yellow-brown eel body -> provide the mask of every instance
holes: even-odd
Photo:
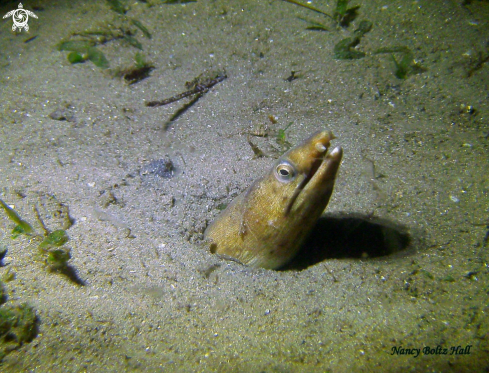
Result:
[[[342,147],[336,147],[328,154],[329,143],[335,136],[329,131],[318,131],[298,146],[290,150],[277,160],[268,173],[256,181],[230,204],[211,224],[205,232],[205,238],[209,245],[211,252],[226,258],[233,259],[250,266],[274,269],[280,268],[293,258],[323,212],[332,194],[336,176],[342,157]]]

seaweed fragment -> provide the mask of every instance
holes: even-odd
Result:
[[[281,129],[278,130],[276,140],[277,144],[279,144],[282,148],[283,151],[285,151],[292,147],[292,144],[286,140],[286,136],[285,132],[293,123],[294,122],[290,122],[285,128]]]
[[[63,245],[67,242],[68,242],[69,238],[64,230],[60,229],[52,232],[47,235],[43,241],[39,244],[38,249],[42,251],[43,252],[47,252],[51,248],[55,247],[59,247]]]
[[[71,259],[71,255],[69,251],[64,249],[56,249],[49,252],[46,261],[52,271],[62,271],[66,269],[67,267],[67,262]]]
[[[90,40],[71,40],[69,41],[63,41],[58,44],[57,48],[61,51],[73,51],[83,53],[90,47],[95,45],[95,42]]]
[[[72,64],[85,62],[86,59],[83,56],[83,55],[78,52],[70,52],[67,57],[68,61]]]
[[[359,51],[353,49],[359,44],[362,37],[371,30],[372,26],[372,22],[365,20],[360,23],[358,28],[354,31],[354,36],[346,38],[337,43],[334,48],[334,58],[337,59],[344,60],[359,59],[365,57],[366,53]]]
[[[70,41],[65,41],[58,44],[58,50],[63,51],[70,51],[67,58],[70,63],[80,63],[89,60],[97,66],[104,69],[109,67],[109,63],[104,54],[98,49],[93,45],[96,44],[92,41],[84,40],[74,40]]]
[[[6,355],[22,346],[25,343],[31,342],[37,335],[38,331],[38,322],[39,322],[34,309],[26,304],[22,304],[18,305],[4,305],[0,306],[0,363]]]
[[[109,67],[109,63],[105,56],[100,50],[95,47],[89,47],[87,51],[87,58],[96,66],[105,69]]]
[[[364,21],[361,21],[357,29],[354,31],[355,37],[362,37],[371,30],[372,26],[373,26],[372,22],[367,20],[362,20]]]
[[[133,36],[128,34],[124,34],[123,39],[132,46],[140,50],[144,49],[143,48],[142,44],[134,37]]]
[[[142,31],[143,35],[149,39],[151,39],[152,36],[151,35],[147,28],[139,21],[135,19],[132,18],[131,20],[132,24],[133,24]]]
[[[12,220],[16,225],[12,231],[11,238],[13,239],[17,238],[20,234],[26,234],[26,235],[30,234],[33,230],[32,226],[27,222],[20,218],[20,216],[9,206],[2,200],[0,198],[0,205],[2,206],[10,220]]]
[[[125,14],[128,10],[122,2],[118,0],[106,0],[110,6],[117,14],[112,22],[105,24],[97,29],[78,32],[72,34],[69,38],[78,38],[75,40],[69,40],[61,41],[58,45],[58,50],[65,50],[69,51],[68,60],[71,64],[82,63],[88,60],[92,61],[96,66],[104,69],[109,67],[109,62],[105,56],[96,46],[101,45],[113,40],[122,39],[128,44],[142,51],[143,47],[140,41],[136,38],[137,31],[140,30],[145,38],[151,39],[151,34],[148,29],[143,23],[136,19],[128,17]]]
[[[395,76],[400,79],[406,79],[408,74],[408,70],[412,60],[412,56],[407,54],[403,55],[402,59],[398,62],[393,54],[391,56],[395,66]]]
[[[120,14],[124,15],[127,11],[127,10],[123,4],[118,0],[106,0],[112,10]]]
[[[297,17],[301,20],[309,24],[306,28],[307,30],[322,31],[329,31],[327,27],[323,24],[315,21],[299,17]]]
[[[358,45],[360,41],[359,38],[350,38],[350,37],[342,40],[335,45],[333,51],[335,59],[343,60],[347,60],[358,59],[365,57],[366,53],[352,49]]]
[[[389,47],[381,48],[374,52],[374,54],[390,54],[395,66],[394,75],[399,79],[406,79],[409,74],[418,73],[427,70],[421,66],[414,61],[414,57],[412,51],[408,47],[404,46],[396,46],[394,47]],[[400,60],[396,60],[394,53],[402,54]]]
[[[360,5],[354,6],[348,9],[349,0],[337,0],[337,2],[334,14],[334,18],[340,26],[345,28],[349,26],[352,21],[356,18],[358,14],[357,11],[360,7]]]
[[[0,198],[0,204],[6,212],[8,217],[16,224],[12,232],[12,240],[22,234],[30,237],[33,242],[39,242],[38,249],[39,253],[50,271],[58,271],[68,276],[73,281],[81,285],[84,282],[73,275],[74,271],[69,267],[67,262],[71,258],[70,249],[64,245],[70,240],[64,229],[58,229],[51,232],[47,229],[39,214],[37,207],[34,210],[41,226],[45,233],[44,236],[35,232],[30,224],[21,219],[19,215],[2,200]]]

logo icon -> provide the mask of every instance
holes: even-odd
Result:
[[[4,19],[8,17],[12,16],[13,22],[12,31],[16,31],[17,28],[21,31],[23,27],[27,32],[29,30],[28,21],[29,15],[37,19],[38,17],[31,11],[23,9],[23,7],[22,3],[19,3],[18,8],[9,12],[5,15],[3,17]]]

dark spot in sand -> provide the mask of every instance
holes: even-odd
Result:
[[[141,169],[140,174],[142,178],[151,177],[172,178],[176,174],[177,169],[171,159],[167,154],[164,158],[150,162],[149,164]]]
[[[57,109],[48,115],[50,119],[61,121],[75,122],[75,118],[74,109],[71,105],[65,105],[67,106],[63,107]]]

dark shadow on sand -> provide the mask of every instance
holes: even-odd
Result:
[[[412,237],[408,232],[408,228],[392,221],[359,214],[349,214],[339,213],[324,216],[320,218],[310,235],[295,258],[280,270],[301,270],[328,259],[365,259],[389,256],[400,253],[408,255],[412,249]]]

